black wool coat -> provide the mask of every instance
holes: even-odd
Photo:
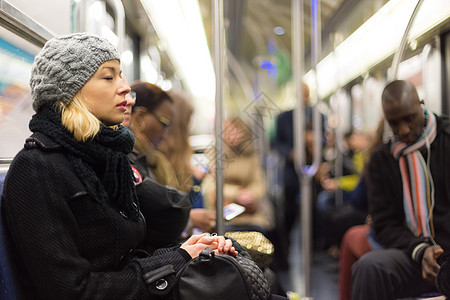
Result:
[[[142,250],[137,250],[146,233],[145,220],[133,221],[109,203],[100,203],[91,198],[76,175],[63,148],[44,134],[36,133],[26,143],[24,149],[20,151],[13,161],[6,178],[2,198],[2,216],[10,239],[21,281],[27,299],[170,299],[170,293],[175,281],[175,274],[191,259],[187,252],[177,247],[156,250],[151,256]]]

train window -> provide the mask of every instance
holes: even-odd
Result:
[[[28,122],[33,112],[31,105],[29,88],[28,83],[32,64],[35,56],[17,44],[0,37],[0,64],[3,68],[0,77],[0,157],[5,158],[13,157],[23,146],[23,142],[30,133],[28,129]]]
[[[138,53],[132,50],[136,49],[135,48],[135,41],[131,35],[127,34],[126,34],[124,43],[124,50],[121,55],[121,67],[123,72],[125,76],[129,82],[130,83],[138,78],[135,73],[136,68],[135,63],[134,54],[132,53]]]
[[[116,23],[114,9],[107,3],[105,3],[106,14],[105,15],[105,25],[113,32],[117,32],[117,28]]]
[[[29,78],[34,57],[33,51],[38,48],[15,36],[5,32],[0,32],[0,63],[1,67],[0,80],[0,158],[12,158],[22,148],[24,140],[31,133],[28,129],[28,122],[33,112],[31,104],[29,86]]]
[[[443,35],[443,41],[441,46],[443,58],[443,71],[442,75],[443,83],[442,85],[443,89],[443,96],[445,100],[442,103],[442,109],[444,114],[450,115],[450,32],[448,32]]]

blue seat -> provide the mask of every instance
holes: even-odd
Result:
[[[20,291],[18,283],[18,275],[13,263],[11,252],[8,247],[9,243],[8,237],[6,234],[2,218],[1,209],[1,200],[0,202],[0,299],[5,300],[12,300],[23,299],[22,293]],[[1,171],[0,176],[0,196],[3,190],[3,184],[5,179],[6,173]]]

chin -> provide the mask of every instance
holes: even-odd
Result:
[[[401,142],[402,140],[402,142],[407,144],[411,144],[415,142],[416,142],[419,137],[412,137],[408,138],[400,139]]]
[[[114,126],[122,124],[124,121],[123,117],[122,119],[115,120],[111,120],[103,121],[101,122],[107,126]]]

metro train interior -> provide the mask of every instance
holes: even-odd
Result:
[[[438,114],[450,115],[450,0],[166,0],[33,0],[0,0],[0,178],[2,182],[12,160],[30,134],[28,123],[33,113],[29,84],[30,72],[35,56],[47,41],[55,36],[76,32],[91,32],[105,37],[118,48],[121,54],[121,67],[129,83],[139,80],[156,84],[164,90],[182,93],[192,103],[194,114],[190,127],[193,166],[208,169],[205,151],[224,135],[222,121],[229,118],[240,118],[247,123],[264,172],[267,192],[265,197],[271,205],[275,228],[278,217],[283,218],[277,210],[284,204],[283,159],[274,146],[278,115],[289,110],[299,111],[306,100],[304,82],[309,90],[309,101],[314,117],[312,129],[314,148],[310,161],[304,153],[305,124],[294,130],[296,151],[304,157],[295,164],[301,186],[313,186],[297,195],[297,217],[289,235],[287,267],[276,272],[280,287],[290,299],[338,299],[338,266],[339,248],[317,239],[317,216],[313,211],[322,187],[315,179],[320,171],[319,165],[331,154],[330,172],[339,178],[345,171],[348,132],[372,137],[382,117],[381,94],[386,83],[393,79],[405,79],[413,83],[428,109]],[[342,201],[342,189],[333,189],[335,205]],[[224,227],[218,223],[217,230],[220,234]]]

